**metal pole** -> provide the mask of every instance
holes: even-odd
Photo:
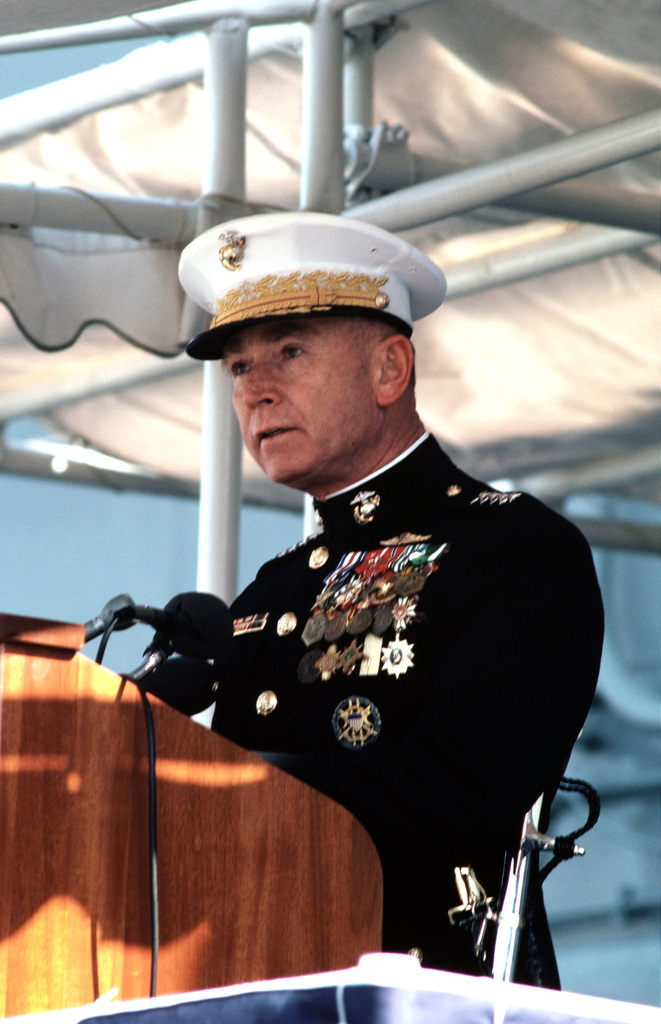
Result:
[[[654,244],[657,240],[655,235],[616,228],[607,228],[592,226],[569,227],[560,235],[490,253],[484,256],[446,265],[447,297],[452,299],[527,279],[617,254],[637,250]]]
[[[485,167],[473,168],[420,184],[351,208],[344,215],[367,221],[394,231],[403,230],[504,199],[510,196],[579,175],[660,149],[661,135],[659,111],[655,110],[562,139],[529,152],[496,161]]]
[[[303,88],[301,193],[300,208],[337,214],[342,210],[344,203],[343,159],[342,82],[343,50],[343,23],[341,13],[334,13],[324,6],[318,11],[313,22],[305,28],[303,51]]]
[[[228,602],[235,596],[237,584],[239,519],[241,494],[241,437],[232,406],[230,381],[219,362],[209,360],[204,366],[203,407],[198,563],[198,589],[216,594]],[[248,24],[244,19],[232,18],[219,21],[208,33],[208,59],[205,77],[205,91],[207,107],[208,154],[203,189],[204,194],[220,193],[245,198],[245,122]],[[209,227],[216,219],[215,213],[203,204],[199,231]]]
[[[343,15],[331,12],[327,6],[322,6],[317,12],[313,23],[305,28],[303,40],[302,95],[302,151],[300,201],[301,209],[339,214],[344,205],[343,108]],[[305,537],[316,530],[313,506],[310,497],[305,495],[303,529]]]
[[[347,40],[347,50],[344,65],[344,93],[343,97],[344,125],[359,125],[368,130],[373,127],[374,59],[373,29],[370,25],[349,33]]]

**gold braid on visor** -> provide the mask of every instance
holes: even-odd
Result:
[[[248,281],[226,293],[217,303],[216,314],[211,324],[212,328],[253,318],[260,318],[272,315],[283,316],[327,311],[337,307],[353,307],[384,311],[389,303],[389,297],[379,289],[387,283],[388,277],[376,278],[364,274],[336,273],[325,271],[315,271],[308,273],[295,272],[281,277],[270,275],[256,281]]]

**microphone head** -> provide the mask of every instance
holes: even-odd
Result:
[[[165,611],[178,617],[181,623],[173,636],[173,651],[183,656],[205,659],[217,659],[226,655],[232,635],[232,619],[228,606],[218,597],[209,593],[190,592],[178,595],[171,599],[165,607]]]

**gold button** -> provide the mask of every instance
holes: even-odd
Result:
[[[413,947],[408,950],[408,955],[415,957],[421,964],[423,959],[423,954],[421,949],[417,947]]]
[[[276,694],[272,690],[268,690],[261,693],[258,697],[256,703],[256,710],[259,715],[264,716],[271,714],[276,707],[278,702]]]
[[[276,627],[278,636],[285,636],[292,632],[296,627],[297,623],[297,619],[295,614],[291,612],[285,612],[279,619]]]
[[[452,484],[447,488],[446,493],[449,497],[453,497],[459,495],[462,489],[460,485],[456,484]]]
[[[312,551],[309,558],[309,568],[316,569],[323,567],[329,559],[329,550],[324,546],[320,546]]]

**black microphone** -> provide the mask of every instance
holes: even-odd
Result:
[[[103,633],[115,619],[115,629],[124,629],[133,624],[135,604],[129,594],[121,594],[107,602],[99,615],[85,623],[84,627],[85,633],[85,643]]]
[[[188,685],[193,677],[196,684],[203,679],[203,691],[210,694],[216,679],[208,660],[221,658],[226,654],[232,634],[232,618],[226,604],[219,598],[211,594],[192,592],[179,595],[172,599],[163,610],[153,609],[148,606],[136,606],[134,612],[136,621],[148,622],[158,628],[152,641],[145,650],[142,663],[125,677],[138,683],[158,669],[165,682],[165,663],[172,653],[183,655],[181,661],[192,660],[186,669],[182,666],[167,670],[167,695],[158,692],[156,679],[146,688],[181,710],[187,710],[174,700],[173,691],[180,685]],[[214,701],[211,694],[205,707]]]

